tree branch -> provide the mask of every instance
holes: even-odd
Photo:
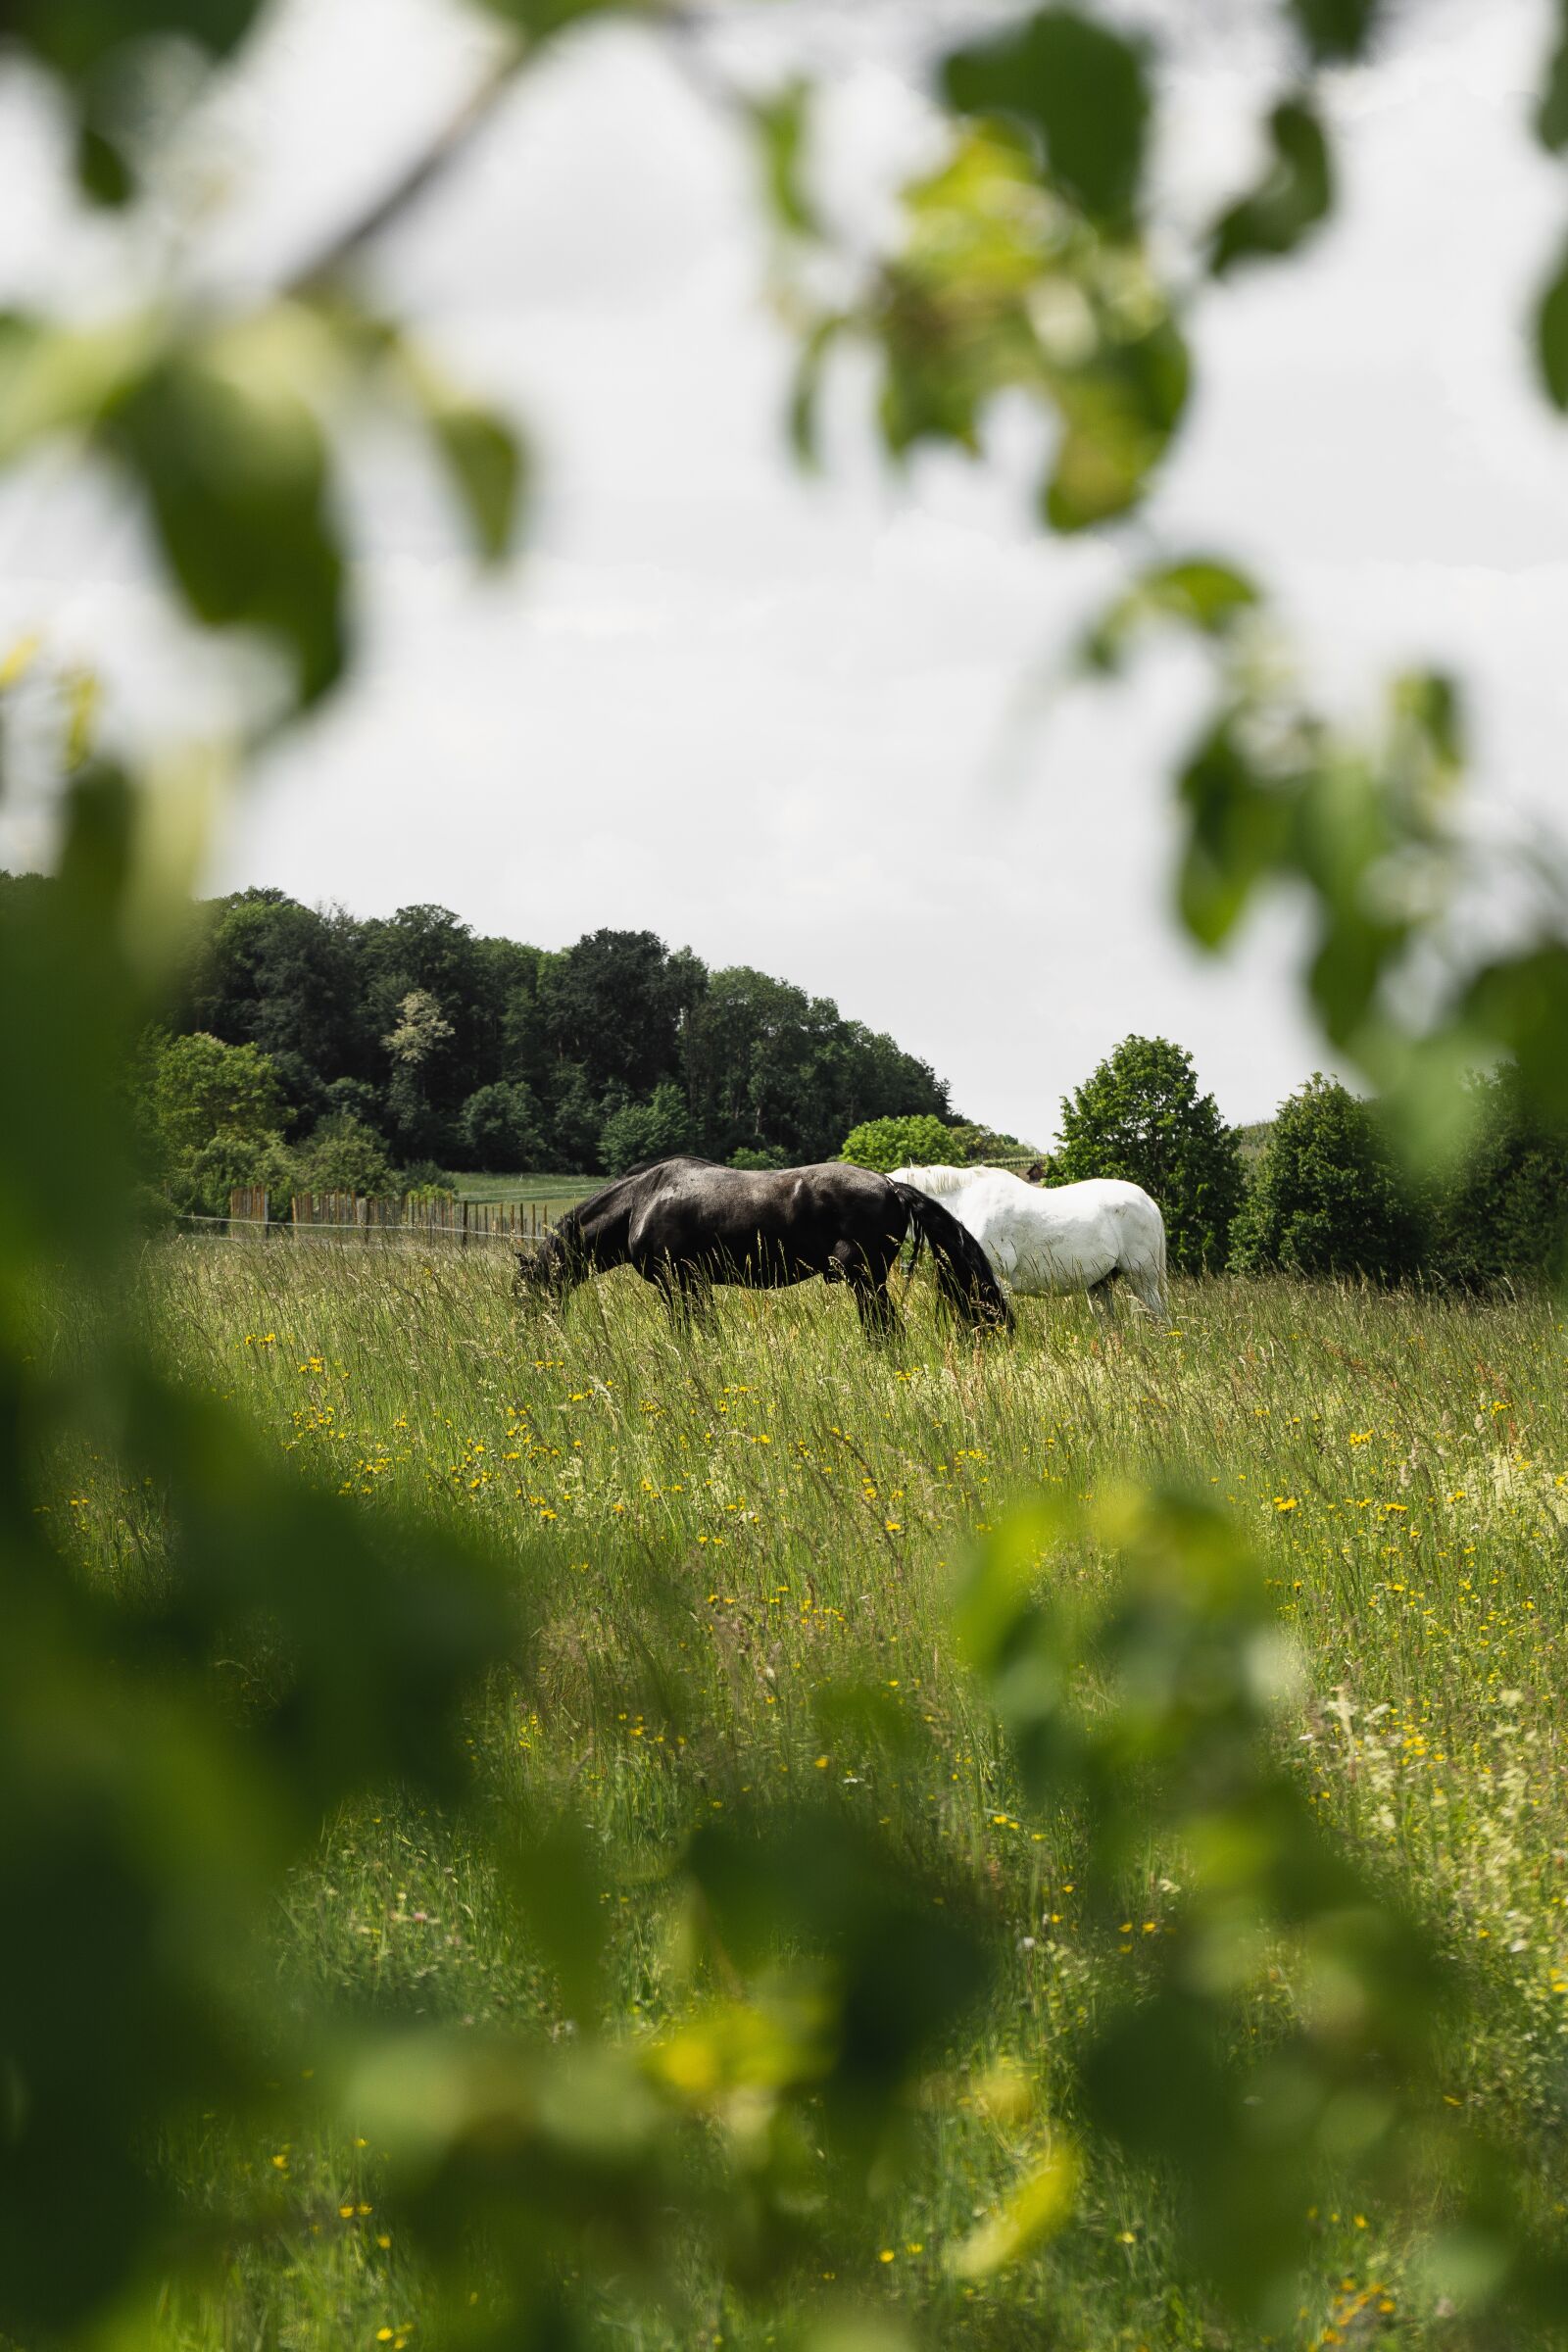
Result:
[[[365,211],[336,233],[316,257],[291,275],[283,291],[292,298],[306,298],[322,292],[407,213],[463,155],[496,112],[532,50],[529,43],[513,38],[493,61],[482,78],[428,144]]]

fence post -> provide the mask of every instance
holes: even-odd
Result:
[[[243,1238],[243,1231],[260,1223],[264,1239],[269,1215],[269,1198],[265,1188],[250,1186],[231,1187],[229,1198],[226,1230],[229,1238]]]

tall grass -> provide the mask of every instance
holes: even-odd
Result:
[[[1551,2157],[1550,2121],[1568,2044],[1568,1809],[1558,1753],[1568,1479],[1563,1326],[1548,1299],[1480,1303],[1267,1282],[1177,1284],[1173,1328],[1128,1319],[1106,1343],[1080,1302],[1024,1302],[1014,1342],[977,1346],[939,1326],[919,1287],[899,1343],[868,1348],[842,1294],[722,1295],[713,1330],[682,1337],[629,1272],[581,1292],[563,1319],[518,1316],[500,1254],[271,1245],[168,1245],[148,1253],[142,1285],[159,1350],[180,1378],[236,1398],[301,1470],[375,1509],[412,1503],[470,1525],[514,1557],[543,1630],[528,1683],[496,1685],[471,1726],[477,1767],[493,1803],[567,1802],[602,1832],[615,1950],[613,2023],[633,2034],[677,2017],[690,1989],[663,1874],[689,1830],[740,1798],[808,1787],[974,1874],[1015,1925],[1014,1953],[993,2019],[916,2123],[917,2160],[854,2283],[921,2317],[936,2343],[1209,2344],[1223,2339],[1168,2266],[1157,2193],[1109,2163],[1094,2171],[1078,2220],[1048,2254],[985,2286],[950,2278],[941,2256],[1002,2193],[1038,2138],[1054,2067],[1107,1984],[1123,1985],[1175,1898],[1180,1857],[1152,1853],[1129,1918],[1089,1917],[1076,1900],[1072,1824],[1021,1813],[989,1720],[950,1650],[947,1601],[965,1550],[1018,1491],[1179,1479],[1219,1499],[1245,1524],[1304,1662],[1308,1694],[1289,1744],[1315,1801],[1342,1834],[1411,1885],[1482,1987],[1472,2033],[1451,2051],[1450,2098],[1484,2105]],[[464,1839],[393,1797],[333,1825],[278,1923],[279,1997],[295,1971],[371,2003],[565,2031],[549,1972],[514,1942]],[[214,2117],[175,2155],[195,2179],[270,2178],[279,2233],[229,2255],[220,2288],[164,2314],[164,2341],[194,2346],[418,2342],[420,2285],[378,2200],[374,2149],[335,2142],[237,2148]],[[1302,2282],[1298,2341],[1450,2338],[1410,2282],[1393,2221],[1327,2206],[1320,2217],[1322,2267]],[[97,1574],[134,1579],[157,1553],[156,1512],[95,1464],[75,1465],[62,1502]],[[789,2315],[741,2308],[696,2275],[703,2344],[782,2342]],[[623,2309],[621,2341],[673,2343],[662,2322]],[[1086,1553],[1060,1570],[1095,1591],[1114,1564]],[[1021,2047],[1040,2071],[1033,2092],[1004,2060]]]

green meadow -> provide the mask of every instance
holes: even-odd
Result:
[[[1136,1898],[1116,1917],[1080,1898],[1072,1821],[1030,1814],[949,1629],[953,1588],[975,1544],[1020,1494],[1175,1482],[1214,1500],[1246,1533],[1301,1670],[1282,1751],[1316,1809],[1376,1876],[1406,1887],[1476,1991],[1446,2053],[1443,2094],[1552,2167],[1548,2119],[1568,2050],[1568,1799],[1559,1755],[1568,1522],[1563,1322],[1546,1297],[1486,1301],[1237,1279],[1177,1283],[1170,1330],[1123,1310],[1108,1340],[1081,1301],[1023,1302],[1013,1342],[978,1346],[940,1325],[922,1280],[896,1345],[869,1349],[842,1294],[721,1295],[711,1330],[679,1336],[628,1271],[580,1292],[560,1320],[518,1314],[504,1252],[316,1248],[281,1242],[151,1247],[139,1274],[158,1352],[179,1380],[232,1400],[298,1472],[373,1513],[413,1508],[470,1530],[524,1585],[541,1631],[527,1677],[493,1679],[468,1727],[482,1804],[570,1807],[604,1857],[599,1898],[612,1925],[603,2027],[670,2071],[696,2062],[681,2034],[703,1994],[669,1866],[703,1822],[803,1788],[899,1839],[910,1862],[973,1883],[1006,1943],[985,2015],[932,2069],[900,2166],[838,2267],[776,2297],[742,2298],[692,2264],[686,2319],[667,2317],[612,2277],[599,2290],[606,2340],[645,2347],[784,2345],[808,2309],[882,2312],[933,2345],[1212,2346],[1248,2343],[1177,2270],[1158,2186],[1093,2150],[1068,2217],[1036,2252],[981,2275],[954,2259],[1048,2144],[1071,2095],[1065,2059],[1106,1996],[1138,1984],[1180,1897],[1182,1856],[1151,1850]],[[172,2290],[157,2340],[194,2348],[416,2346],[442,2340],[426,2278],[404,2243],[373,2135],[312,2129],[307,2089],[269,2137],[243,2138],[219,2114],[195,2119],[165,2158],[220,2206],[230,2193],[268,2221],[215,2251],[206,2287]],[[577,2031],[550,1966],[514,1929],[462,1829],[386,1794],[332,1822],[275,1918],[277,1983],[324,1987],[367,2010],[563,2035]],[[1400,2217],[1323,2203],[1291,2342],[1468,2342],[1409,2265]],[[66,1468],[56,1504],[89,1572],[132,1586],[158,1559],[157,1505],[88,1459]],[[1114,1567],[1087,1551],[1063,1569],[1094,1594]]]

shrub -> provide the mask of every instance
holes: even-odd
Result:
[[[1543,1276],[1559,1270],[1568,1239],[1568,1136],[1530,1117],[1522,1102],[1516,1073],[1510,1069],[1475,1080],[1475,1139],[1464,1159],[1436,1195],[1430,1250],[1432,1271],[1467,1289]]]
[[[953,1129],[931,1113],[908,1116],[880,1118],[862,1123],[852,1130],[841,1147],[840,1159],[886,1174],[902,1165],[951,1164],[960,1156],[953,1145]]]
[[[731,1153],[728,1164],[732,1168],[754,1171],[766,1171],[775,1170],[795,1164],[789,1152],[783,1147],[741,1147]]]
[[[393,1172],[393,1190],[396,1194],[422,1200],[457,1198],[456,1188],[446,1170],[433,1160],[418,1160]]]
[[[1002,1131],[997,1131],[977,1122],[959,1121],[948,1128],[946,1150],[951,1160],[957,1164],[978,1164],[1040,1156],[1035,1147]]]
[[[272,1201],[286,1200],[299,1186],[298,1164],[294,1155],[275,1134],[251,1135],[224,1128],[183,1162],[171,1181],[171,1200],[180,1213],[214,1217],[227,1216],[231,1191],[243,1186],[265,1186]]]
[[[523,1081],[505,1081],[482,1087],[466,1099],[458,1119],[458,1132],[466,1159],[473,1167],[491,1172],[541,1167],[547,1156],[544,1118],[532,1090]]]
[[[381,1095],[377,1088],[367,1081],[351,1077],[338,1077],[322,1088],[321,1119],[347,1114],[381,1132],[383,1121]]]
[[[657,1088],[649,1102],[633,1102],[614,1112],[605,1123],[599,1143],[603,1165],[613,1176],[643,1161],[668,1155],[687,1150],[690,1138],[690,1121],[685,1098],[677,1087],[667,1082]]]
[[[1197,1272],[1224,1264],[1233,1221],[1243,1197],[1243,1173],[1236,1138],[1223,1119],[1211,1095],[1200,1095],[1191,1054],[1165,1039],[1128,1036],[1062,1106],[1060,1143],[1046,1164],[1046,1182],[1057,1184],[1099,1177],[1118,1178],[1140,1184],[1156,1200],[1164,1217],[1170,1262],[1185,1271]]]
[[[1416,1270],[1420,1260],[1420,1217],[1398,1175],[1374,1107],[1350,1094],[1343,1085],[1318,1073],[1280,1107],[1234,1229],[1232,1262],[1240,1270],[1278,1268],[1315,1276],[1361,1274],[1380,1281],[1396,1280]]]
[[[194,1157],[210,1147],[220,1132],[235,1139],[277,1139],[286,1113],[282,1091],[270,1059],[253,1045],[233,1046],[201,1032],[175,1037],[151,1033],[144,1043],[134,1083],[138,1120],[157,1172],[179,1183]]]
[[[136,1232],[146,1237],[165,1237],[177,1226],[179,1213],[170,1196],[154,1185],[137,1184],[132,1193],[132,1214]]]
[[[385,1142],[373,1129],[349,1114],[340,1114],[321,1121],[299,1155],[301,1190],[318,1193],[335,1192],[366,1196],[386,1196],[395,1188]]]
[[[585,1069],[579,1064],[563,1065],[552,1084],[549,1147],[546,1156],[555,1168],[597,1172],[604,1164],[601,1155],[601,1137],[608,1117],[621,1106],[613,1105],[609,1109],[595,1093]]]

